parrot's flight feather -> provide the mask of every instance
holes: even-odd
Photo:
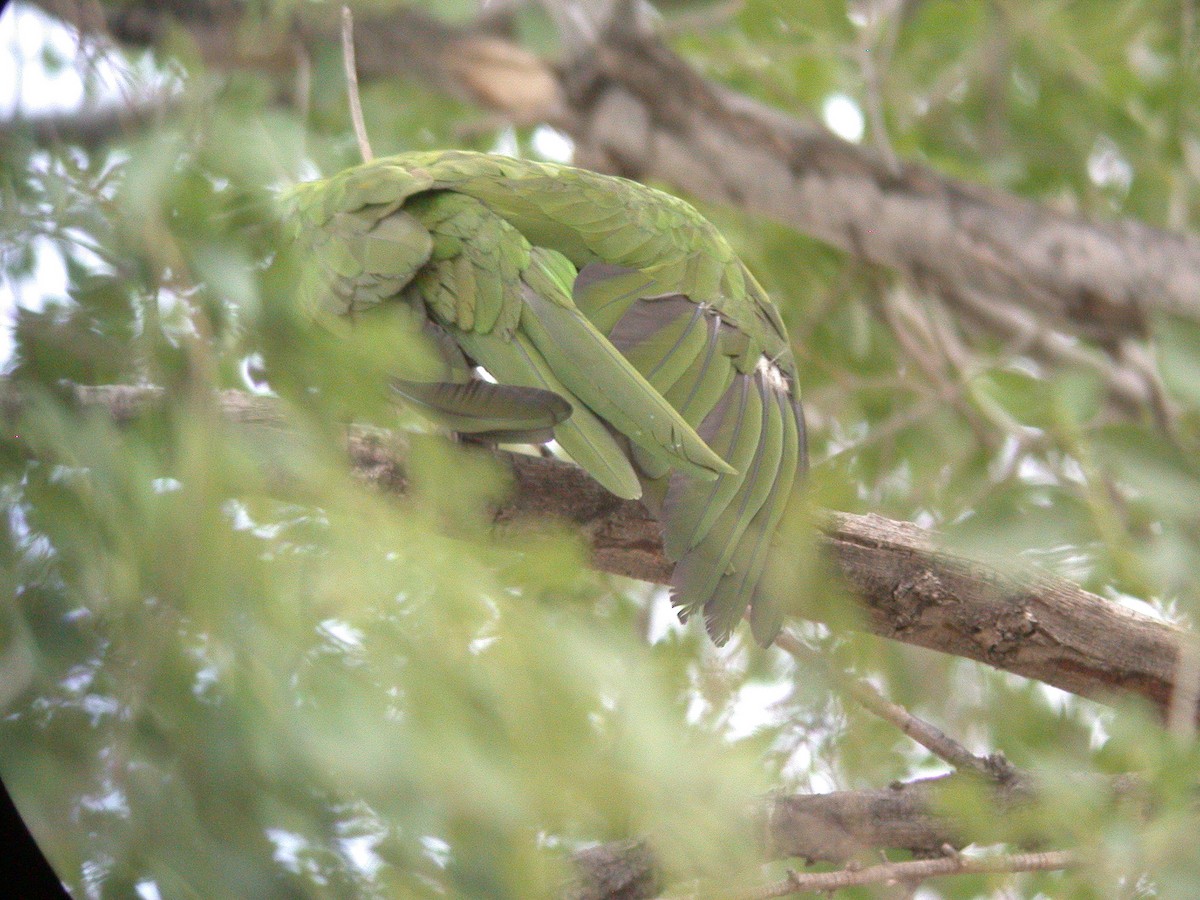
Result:
[[[711,450],[679,414],[645,379],[621,353],[573,306],[561,306],[533,292],[525,292],[524,297],[530,315],[522,318],[523,329],[563,381],[586,405],[628,438],[652,454],[661,451],[676,466],[697,477],[711,478],[720,473],[733,473],[733,469]]]
[[[537,388],[493,383],[478,379],[461,383],[443,382],[431,383],[394,379],[392,385],[397,394],[427,412],[441,424],[452,431],[473,436],[481,440],[510,443],[543,443],[553,439],[553,428],[571,416],[572,408],[568,402],[553,392]]]

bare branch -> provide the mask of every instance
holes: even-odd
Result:
[[[963,779],[978,780],[974,775],[956,774],[916,780],[881,788],[814,794],[771,795],[761,799],[762,852],[769,859],[799,858],[811,863],[820,861],[844,864],[882,850],[904,850],[925,858],[941,858],[970,843],[995,844],[1003,835],[978,831],[978,810],[962,822],[949,812],[944,797],[958,788]],[[572,856],[580,877],[567,896],[572,898],[647,897],[655,893],[620,892],[621,886],[656,885],[655,858],[645,842],[620,841],[589,848]],[[998,822],[1039,802],[1037,789],[1022,776],[1004,784],[992,782],[989,797]],[[1146,809],[1144,784],[1130,775],[1107,779],[1081,779],[1081,789],[1091,791],[1104,803],[1141,802]],[[1053,840],[1053,834],[1036,837],[1024,832],[1024,840]]]
[[[961,874],[1006,873],[1061,870],[1079,865],[1076,855],[1069,851],[1049,851],[1051,852],[1011,854],[969,858],[957,855],[936,859],[896,862],[861,868],[848,868],[834,872],[803,874],[792,872],[783,881],[743,895],[746,900],[764,900],[801,893],[827,892],[855,886],[874,885],[893,885],[901,882]]]
[[[341,9],[342,23],[341,34],[343,66],[347,85],[347,97],[353,125],[361,156],[364,162],[370,162],[374,157],[366,130],[361,103],[355,53],[353,16],[348,5],[343,5]]]
[[[139,130],[152,123],[159,121],[172,111],[178,101],[168,96],[143,98],[128,105],[112,104],[86,111],[69,113],[45,112],[0,121],[0,145],[27,141],[35,145],[44,146],[65,143],[94,147]]]
[[[960,819],[952,813],[945,799],[961,788],[964,779],[980,785],[975,774],[953,774],[895,784],[888,787],[815,794],[769,795],[760,801],[762,853],[768,859],[798,858],[810,863],[821,861],[846,864],[883,850],[904,850],[923,858],[943,858],[970,844],[993,845],[1007,837],[1003,830],[981,832],[979,809]],[[566,895],[570,900],[655,896],[653,885],[658,884],[655,856],[643,841],[619,841],[588,848],[571,857],[581,876]],[[1035,783],[1022,774],[1006,782],[985,782],[995,823],[1030,820],[1020,814],[1035,807],[1042,800]],[[1144,816],[1153,808],[1145,783],[1135,776],[1105,778],[1081,776],[1078,786],[1102,803],[1117,807],[1131,802]],[[1022,830],[1020,849],[1034,849],[1037,843],[1053,841],[1056,834],[1034,834]],[[913,873],[898,880],[905,881],[926,877]],[[632,887],[652,886],[640,894]]]
[[[933,725],[914,715],[903,707],[889,700],[869,683],[842,672],[810,648],[789,629],[784,629],[777,637],[776,644],[808,666],[819,665],[828,671],[836,687],[849,695],[872,713],[893,725],[934,754],[960,771],[973,772],[983,777],[1006,781],[1016,776],[1016,772],[1003,756],[998,754],[984,757],[971,753],[966,747]]]

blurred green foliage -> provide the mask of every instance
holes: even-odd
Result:
[[[557,890],[569,851],[585,842],[648,835],[672,876],[725,887],[760,879],[745,813],[762,791],[873,787],[945,769],[895,730],[836,698],[824,676],[739,640],[716,652],[694,627],[665,627],[662,591],[589,572],[579,538],[551,523],[493,534],[484,509],[508,484],[492,459],[428,434],[409,435],[409,492],[387,496],[351,476],[340,438],[346,421],[405,426],[384,391],[396,355],[415,352],[386,318],[360,323],[351,341],[298,322],[290,301],[290,262],[272,198],[290,180],[355,162],[336,47],[312,60],[312,95],[305,117],[278,103],[279,87],[258,73],[203,73],[181,34],[172,38],[186,98],[180,116],[108,149],[0,147],[0,272],[6,284],[30,286],[46,253],[62,259],[68,290],[18,308],[7,377],[29,400],[1,439],[0,772],[54,863],[80,897],[133,897],[541,896]],[[882,313],[891,277],[798,235],[727,209],[706,208],[778,301],[794,338],[811,426],[814,503],[937,525],[964,553],[1044,565],[1111,597],[1184,623],[1194,620],[1200,551],[1200,335],[1194,322],[1155,321],[1156,357],[1178,421],[1168,434],[1149,417],[1114,417],[1093,375],[1047,368],[1003,347],[977,346],[969,366],[935,380],[906,355]],[[892,147],[941,171],[1074,210],[1194,229],[1197,209],[1196,50],[1179,3],[932,0],[913,4],[889,43],[880,103]],[[1036,834],[1052,846],[1081,846],[1089,865],[1075,874],[951,879],[923,889],[922,897],[1200,897],[1200,858],[1194,853],[1196,744],[1170,736],[1140,708],[1106,709],[968,662],[811,626],[805,637],[836,663],[873,676],[891,697],[982,751],[1001,750],[1045,783],[1049,800],[1017,815],[995,810],[978,790],[955,791],[944,802],[1002,842]],[[860,59],[867,24],[840,0],[748,0],[729,17],[710,4],[664,3],[666,19],[706,10],[709,26],[676,35],[675,46],[709,76],[786,110],[819,114],[832,94],[869,105]],[[451,145],[538,152],[536,131],[496,129],[477,112],[412,81],[366,84],[363,101],[377,153]],[[69,405],[62,382],[160,384],[165,402],[128,425]],[[235,426],[221,417],[212,389],[270,385],[286,418],[281,427]],[[1136,770],[1150,784],[1154,814],[1098,796],[1085,777]],[[837,585],[816,579],[803,590],[809,604],[845,604]],[[549,30],[534,9],[522,12],[517,32],[544,42]],[[440,11],[461,20],[475,9],[463,1]]]

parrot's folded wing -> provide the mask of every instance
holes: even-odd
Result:
[[[552,164],[462,151],[437,151],[377,160],[289,194],[309,251],[299,294],[307,310],[368,315],[372,307],[393,301],[408,305],[435,339],[442,365],[419,368],[407,353],[396,361],[396,393],[454,431],[496,441],[531,442],[553,438],[604,487],[621,498],[642,498],[663,522],[665,554],[676,562],[673,599],[684,615],[702,615],[714,641],[723,642],[748,609],[754,638],[768,644],[780,628],[787,603],[780,566],[791,554],[778,532],[807,461],[794,357],[778,310],[720,233],[685,201],[628,181]],[[475,365],[485,368],[500,384],[471,380]]]

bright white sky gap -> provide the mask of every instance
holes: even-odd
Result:
[[[78,62],[78,44],[75,32],[39,10],[21,3],[11,3],[0,16],[0,117],[7,119],[19,114],[32,115],[78,110],[87,100],[84,77],[77,65],[88,65],[97,104],[118,101],[127,95],[130,74],[119,61],[108,55],[99,55],[85,62]],[[48,300],[67,297],[67,275],[63,261],[54,244],[46,238],[35,241],[36,267],[33,276],[15,282],[0,269],[0,372],[4,371],[12,357],[14,314],[18,305],[40,310]],[[62,66],[56,71],[50,71],[44,62],[47,57],[59,61]]]

